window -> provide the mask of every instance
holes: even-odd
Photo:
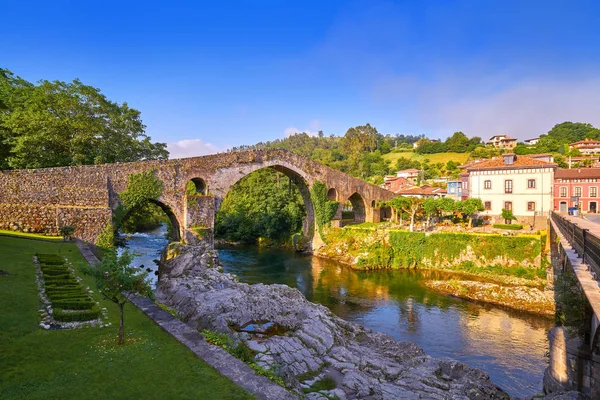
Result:
[[[527,211],[535,211],[535,202],[528,202],[527,205]]]
[[[513,191],[513,181],[511,180],[505,180],[505,193],[512,193]]]
[[[491,180],[485,180],[484,183],[484,189],[491,189],[492,185],[491,184]]]
[[[528,189],[535,188],[536,188],[536,180],[534,179],[528,179],[527,183],[527,187]]]
[[[507,202],[504,203],[504,209],[509,210],[513,211],[512,210],[512,202],[507,201]]]
[[[487,211],[491,210],[491,203],[490,201],[486,201],[485,203],[484,201],[484,209]]]
[[[574,196],[577,197],[581,197],[582,192],[582,188],[580,187],[575,187],[574,190]]]
[[[589,196],[592,197],[597,197],[597,187],[590,187],[589,192]]]
[[[560,197],[566,198],[567,196],[567,187],[561,187],[560,190]]]

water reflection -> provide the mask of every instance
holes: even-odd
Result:
[[[546,333],[554,324],[549,319],[493,306],[470,302],[438,294],[420,285],[419,280],[447,278],[447,274],[428,271],[383,271],[357,272],[332,261],[281,250],[253,248],[225,248],[218,249],[220,257],[226,271],[238,275],[241,281],[249,283],[282,283],[298,288],[309,300],[325,305],[342,318],[360,323],[372,329],[384,332],[399,340],[407,340],[418,344],[429,354],[435,357],[451,357],[486,371],[496,383],[515,396],[526,396],[541,392],[543,371],[547,363],[545,355],[548,347]]]

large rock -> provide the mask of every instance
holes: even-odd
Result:
[[[199,330],[207,329],[227,334],[245,342],[256,352],[255,360],[258,364],[275,370],[281,375],[289,388],[297,392],[328,377],[329,389],[310,394],[309,398],[326,398],[321,395],[341,398],[404,399],[508,399],[508,395],[496,386],[484,372],[450,359],[437,359],[427,356],[416,344],[395,341],[392,337],[340,319],[325,307],[307,301],[299,291],[284,285],[250,285],[238,282],[235,276],[220,272],[216,256],[209,249],[198,246],[170,248],[170,254],[177,256],[163,261],[157,292],[158,300],[176,309],[186,323]],[[332,380],[337,388],[331,390]]]

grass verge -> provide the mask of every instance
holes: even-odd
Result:
[[[40,305],[34,276],[36,271],[31,258],[36,252],[65,254],[76,269],[86,262],[74,243],[55,243],[0,236],[1,269],[10,275],[0,276],[0,303],[2,307],[0,318],[0,397],[4,400],[15,399],[93,399],[101,398],[118,399],[142,398],[147,399],[247,399],[253,397],[213,369],[155,324],[133,305],[126,304],[126,345],[116,346],[119,313],[116,305],[103,299],[95,292],[95,299],[108,309],[110,327],[67,330],[44,330],[38,327]],[[91,278],[78,273],[84,286],[95,287]]]

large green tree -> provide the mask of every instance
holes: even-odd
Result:
[[[0,70],[0,158],[0,166],[4,168],[32,168],[135,161],[147,159],[164,159],[168,157],[165,143],[153,143],[145,133],[145,127],[141,120],[139,111],[130,107],[125,103],[119,104],[108,99],[98,89],[76,80],[69,82],[43,80],[35,84],[25,81],[7,70]]]

